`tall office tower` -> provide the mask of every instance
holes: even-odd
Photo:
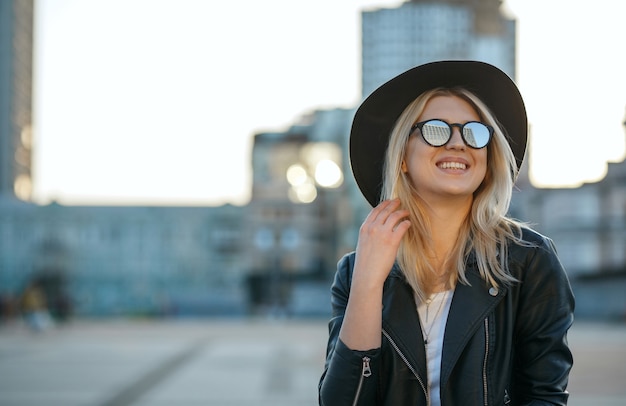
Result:
[[[0,198],[16,198],[27,201],[31,199],[32,186],[31,173],[32,125],[32,92],[33,58],[33,0],[0,0]]]
[[[409,0],[395,8],[366,10],[362,12],[362,97],[366,97],[381,84],[400,73],[422,63],[443,59],[475,59],[490,63],[499,67],[513,78],[515,77],[515,57],[516,25],[515,20],[507,19],[500,11],[501,0]]]

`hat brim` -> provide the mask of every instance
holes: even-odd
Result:
[[[528,128],[526,111],[522,97],[516,85],[508,75],[494,66],[480,61],[454,60],[431,62],[411,69],[386,82],[369,95],[357,110],[353,120],[350,137],[350,158],[353,174],[358,186],[369,203],[374,207],[379,203],[382,187],[383,167],[385,154],[391,132],[397,120],[406,107],[421,94],[426,91],[438,87],[463,87],[475,94],[487,105],[502,126],[519,168],[522,163],[526,149]]]

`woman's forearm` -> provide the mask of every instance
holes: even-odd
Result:
[[[354,350],[361,351],[365,351],[381,347],[382,313],[382,285],[375,283],[370,283],[357,277],[358,273],[356,273],[351,285],[351,291],[339,336],[346,346]]]

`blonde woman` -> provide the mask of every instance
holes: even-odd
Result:
[[[567,403],[567,382],[573,359],[565,338],[573,320],[574,301],[569,282],[550,239],[507,216],[515,178],[524,156],[527,139],[527,120],[523,100],[513,81],[497,67],[478,61],[441,61],[418,66],[385,83],[364,101],[355,114],[350,141],[350,155],[354,176],[367,201],[374,207],[361,227],[356,251],[341,258],[332,288],[333,317],[330,322],[326,366],[320,381],[320,405],[563,405]]]

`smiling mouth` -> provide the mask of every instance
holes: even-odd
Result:
[[[457,162],[443,162],[438,165],[439,168],[444,169],[452,169],[465,170],[467,167],[467,165],[463,163]]]

